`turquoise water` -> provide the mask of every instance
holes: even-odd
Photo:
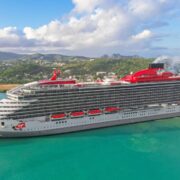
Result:
[[[122,126],[116,127],[70,134],[35,138],[13,139],[0,139],[0,180],[73,180],[156,180],[176,180],[180,179],[180,118],[174,118],[161,121]],[[0,94],[1,99],[5,94]]]

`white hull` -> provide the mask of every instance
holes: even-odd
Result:
[[[180,116],[180,106],[178,105],[171,105],[163,107],[162,106],[140,110],[122,111],[115,113],[109,114],[105,114],[94,116],[86,116],[78,118],[69,118],[62,120],[53,121],[51,120],[47,121],[45,117],[35,118],[31,119],[27,119],[22,122],[26,122],[26,127],[20,130],[15,130],[13,127],[17,125],[20,121],[10,120],[5,121],[5,125],[0,127],[0,137],[20,137],[37,136],[57,134],[65,133],[98,128],[114,126],[124,124],[134,123],[153,120],[173,117]]]

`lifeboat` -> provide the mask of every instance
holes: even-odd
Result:
[[[101,113],[103,112],[99,109],[92,109],[94,110],[90,110],[88,111],[88,115],[92,116],[97,115],[103,114]]]
[[[82,117],[86,114],[82,111],[78,111],[80,112],[71,112],[70,115],[72,118],[81,117]]]
[[[105,113],[111,113],[116,112],[120,110],[122,110],[118,107],[107,107],[104,109]]]
[[[64,113],[59,114],[51,115],[51,119],[53,120],[58,119],[62,119],[66,118],[66,114]]]

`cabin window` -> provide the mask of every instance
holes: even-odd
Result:
[[[1,126],[5,126],[5,123],[3,122],[1,122]]]

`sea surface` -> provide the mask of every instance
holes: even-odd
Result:
[[[90,131],[44,137],[32,138],[10,139],[0,139],[0,180],[180,180],[180,118],[174,118],[161,121],[156,121],[145,123],[115,127]],[[5,97],[5,94],[0,93],[0,98]]]

